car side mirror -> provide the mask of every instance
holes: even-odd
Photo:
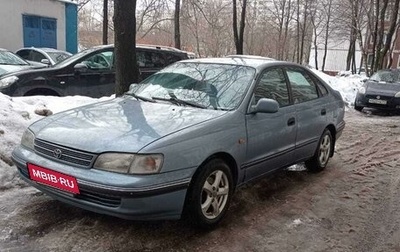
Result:
[[[47,65],[50,65],[50,61],[47,59],[42,59],[40,62]]]
[[[279,105],[277,101],[272,99],[265,98],[261,98],[257,103],[256,105],[252,106],[251,111],[251,113],[274,113],[278,112],[279,108]]]
[[[86,64],[82,63],[79,63],[74,66],[75,73],[83,73],[87,71],[88,70],[88,66]]]

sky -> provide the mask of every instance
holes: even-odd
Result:
[[[32,123],[42,118],[44,118],[36,113],[40,113],[49,109],[53,114],[80,106],[105,100],[113,98],[111,97],[104,97],[99,99],[80,96],[59,97],[45,96],[15,97],[10,97],[0,93],[0,189],[11,188],[20,183],[15,166],[10,167],[7,163],[10,163],[11,152],[20,142],[21,137],[26,128]],[[317,70],[311,70],[315,73],[332,87],[340,92],[345,102],[350,106],[354,101],[358,88],[362,86],[362,77],[358,75],[352,75],[345,77],[335,77],[329,76]]]

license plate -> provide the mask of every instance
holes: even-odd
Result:
[[[371,99],[369,99],[369,103],[379,104],[386,105],[387,103],[387,101],[385,100]]]
[[[76,178],[42,167],[28,163],[28,168],[31,179],[40,183],[54,187],[59,189],[65,191],[75,194],[79,194],[79,190]]]

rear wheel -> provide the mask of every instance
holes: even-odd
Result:
[[[324,170],[330,158],[333,144],[333,141],[331,133],[328,129],[325,129],[319,141],[319,143],[316,151],[313,157],[304,163],[309,171],[314,172],[318,172]]]
[[[189,221],[197,226],[204,228],[211,228],[217,225],[221,221],[229,206],[233,191],[233,180],[231,172],[227,164],[219,159],[213,159],[200,168],[200,172],[194,177],[190,188],[188,192],[188,197],[185,208],[186,216],[189,220]]]

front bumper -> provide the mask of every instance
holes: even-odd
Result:
[[[398,98],[391,96],[387,96],[376,94],[361,94],[357,93],[355,101],[355,106],[373,108],[387,110],[400,110],[400,98]],[[379,104],[375,102],[380,101],[386,102],[386,104]]]
[[[142,220],[175,219],[179,219],[181,216],[185,200],[187,189],[189,185],[192,169],[187,169],[153,176],[154,183],[151,183],[151,176],[146,175],[140,176],[135,176],[118,174],[90,169],[77,168],[51,160],[45,158],[31,151],[19,146],[12,152],[12,158],[17,167],[20,175],[26,182],[56,199],[69,204],[91,211],[118,217],[123,219]],[[28,162],[36,164],[53,170],[76,177],[80,194],[72,194],[44,184],[34,181],[30,179],[27,164]],[[109,180],[104,180],[104,176],[108,176]],[[121,181],[124,176],[125,180]]]

